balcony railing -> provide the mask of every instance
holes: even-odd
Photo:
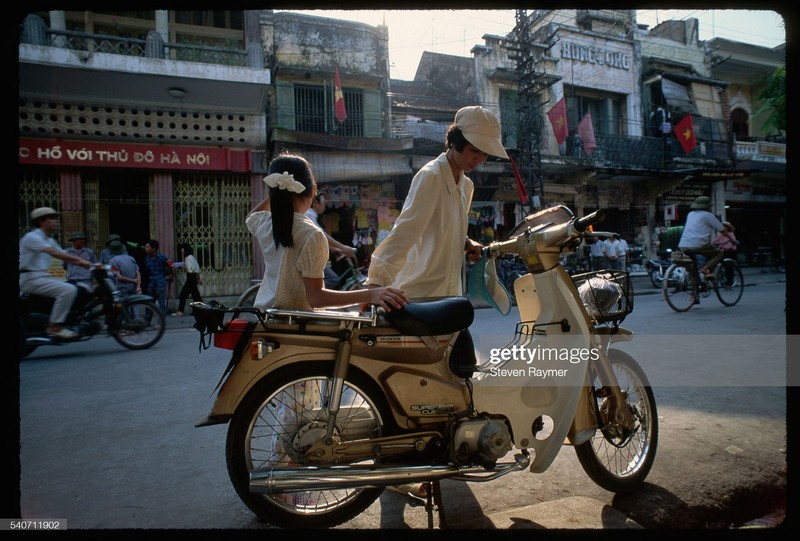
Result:
[[[260,55],[251,54],[238,48],[238,44],[232,43],[230,47],[214,47],[201,44],[165,43],[158,32],[150,31],[145,39],[63,30],[48,29],[40,17],[30,16],[25,19],[20,37],[20,42],[62,48],[86,53],[95,52],[141,57],[157,58],[242,67],[263,67],[263,50]]]

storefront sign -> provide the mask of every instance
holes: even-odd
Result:
[[[148,145],[117,143],[55,140],[19,138],[19,164],[38,164],[59,166],[108,167],[133,168],[249,172],[251,168],[251,150],[221,148]]]
[[[603,48],[583,45],[574,42],[564,41],[561,46],[561,58],[571,60],[606,66],[619,69],[629,70],[631,64],[630,59],[630,55],[623,52],[618,52]]]

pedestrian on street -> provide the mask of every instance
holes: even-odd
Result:
[[[500,122],[492,112],[482,106],[468,106],[459,110],[445,135],[445,151],[420,169],[413,179],[402,209],[389,234],[378,245],[371,257],[366,286],[371,287],[390,285],[404,291],[409,298],[419,298],[463,295],[462,268],[466,259],[473,262],[480,260],[482,245],[468,236],[469,215],[474,189],[473,181],[467,175],[486,161],[490,155],[509,159],[502,143]],[[457,373],[469,373],[476,362],[473,341],[467,329],[458,334],[451,353],[451,368]],[[391,487],[396,491],[423,497],[427,492],[427,484]]]
[[[105,243],[104,248],[101,252],[100,257],[100,262],[103,264],[107,264],[111,259],[114,255],[109,251],[109,245],[114,241],[121,241],[120,235],[116,234],[110,234],[107,239]],[[123,243],[123,250],[125,247]]]
[[[159,252],[159,242],[154,239],[150,239],[145,245],[145,249],[147,253],[145,260],[145,264],[148,274],[147,294],[156,299],[163,314],[167,314],[166,297],[167,299],[167,289],[173,278],[173,263],[171,259],[165,255]]]
[[[173,267],[185,269],[186,277],[179,294],[179,303],[178,310],[171,315],[175,317],[183,317],[185,305],[190,294],[194,302],[202,302],[202,298],[198,286],[202,284],[202,279],[200,273],[200,266],[197,260],[193,254],[193,248],[187,243],[178,244],[178,251],[182,258],[182,262],[176,262]]]
[[[597,271],[608,268],[607,260],[605,256],[604,247],[604,241],[597,237],[593,237],[593,241],[590,247],[590,255],[592,267],[592,270]]]
[[[96,256],[93,250],[86,246],[87,236],[81,231],[75,231],[66,239],[71,242],[72,246],[66,249],[66,252],[94,264],[97,262]],[[85,288],[90,291],[93,286],[92,281],[91,270],[86,268],[81,265],[76,265],[65,261],[63,265],[66,271],[66,278],[68,282]]]
[[[620,250],[621,246],[618,239],[618,235],[614,235],[603,242],[604,247],[603,248],[607,264],[606,268],[615,270],[619,269]]]
[[[134,294],[142,292],[141,283],[141,274],[138,264],[134,258],[128,254],[125,245],[119,240],[113,240],[107,248],[110,255],[112,256],[108,263],[111,267],[117,281],[117,287],[123,294],[128,295]]]

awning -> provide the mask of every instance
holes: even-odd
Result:
[[[698,110],[689,96],[687,88],[683,85],[662,77],[661,82],[662,93],[667,103],[671,108],[684,112],[698,114]]]
[[[388,154],[352,152],[319,152],[303,150],[302,154],[311,164],[316,178],[319,184],[336,182],[362,180],[379,180],[398,175],[411,175],[413,172],[410,166],[410,157],[403,154]]]

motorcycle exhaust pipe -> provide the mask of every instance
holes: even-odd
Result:
[[[275,494],[285,492],[330,490],[352,488],[389,486],[412,483],[430,482],[447,478],[458,478],[465,481],[489,481],[511,472],[526,469],[531,461],[529,455],[517,455],[515,462],[497,464],[494,469],[488,470],[480,466],[457,467],[453,466],[400,466],[367,468],[363,467],[337,466],[327,468],[309,467],[291,470],[258,469],[250,473],[250,492],[262,494]]]

